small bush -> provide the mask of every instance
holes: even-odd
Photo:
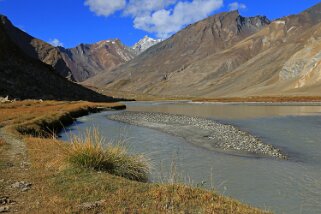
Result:
[[[3,141],[0,137],[0,146],[4,145],[5,144],[4,139]]]
[[[107,172],[111,174],[123,177],[128,179],[142,182],[146,182],[148,179],[149,166],[146,160],[143,155],[129,155],[124,145],[120,143],[113,145],[109,142],[105,148],[103,145],[106,145],[104,140],[96,129],[92,130],[87,130],[85,136],[80,137],[76,136],[72,136],[71,141],[71,148],[68,155],[68,161],[75,166],[97,170]]]

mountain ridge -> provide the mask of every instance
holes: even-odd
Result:
[[[134,81],[142,87],[134,90],[139,90],[143,93],[147,92],[149,85],[166,80],[170,76],[172,72],[180,72],[184,70],[194,62],[217,52],[223,50],[246,37],[268,25],[270,22],[267,18],[262,16],[254,17],[242,17],[237,10],[218,14],[188,26],[168,39],[150,48],[128,63],[119,67],[111,74],[105,74],[106,76],[99,75],[87,81],[88,84],[93,83],[98,86],[102,86],[108,82],[112,88],[125,85],[130,81],[129,78],[139,78]],[[144,76],[143,84],[138,74],[143,73],[144,69],[148,70],[148,76]],[[119,73],[124,75],[123,80],[117,80]],[[144,64],[144,68],[139,67]]]
[[[38,59],[47,64],[52,66],[58,74],[71,80],[74,80],[72,76],[71,72],[65,63],[58,48],[55,47],[39,39],[33,37],[27,33],[14,26],[9,19],[5,16],[0,14],[1,24],[4,28],[3,30],[9,35],[10,40],[12,40],[16,45],[20,47],[23,52],[34,59]]]
[[[53,67],[58,74],[72,81],[81,82],[101,72],[107,72],[114,69],[120,65],[129,61],[148,48],[158,42],[158,40],[148,39],[147,44],[136,43],[135,49],[126,46],[118,39],[112,39],[104,40],[91,44],[80,44],[72,48],[56,47],[40,39],[34,37],[14,26],[6,16],[0,15],[1,23],[13,42],[17,45],[29,56],[35,59],[37,59]],[[146,42],[143,37],[140,42]]]
[[[68,67],[71,71],[76,81],[81,82],[101,72],[107,72],[128,61],[132,59],[136,56],[134,52],[129,48],[121,43],[120,39],[112,39],[110,40],[103,40],[93,44],[81,44],[73,48],[66,49],[62,47],[59,48],[62,54],[62,56]]]
[[[19,99],[33,99],[56,100],[69,100],[73,101],[82,100],[101,102],[107,102],[114,101],[113,98],[104,96],[82,86],[70,81],[58,74],[52,66],[30,56],[17,45],[12,39],[11,35],[8,35],[7,30],[3,24],[0,24],[0,96]]]

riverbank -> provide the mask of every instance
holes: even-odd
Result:
[[[211,150],[228,152],[246,155],[267,156],[273,157],[281,159],[285,159],[288,157],[282,152],[271,145],[263,143],[260,139],[231,125],[227,125],[203,118],[161,113],[139,112],[122,112],[124,113],[109,115],[109,119],[136,125],[155,129],[183,138],[188,142]]]
[[[142,94],[132,93],[125,91],[110,91],[112,90],[104,91],[103,89],[99,89],[91,86],[92,89],[104,94],[108,96],[114,96],[119,97],[125,99],[139,101],[179,101],[183,100],[195,102],[203,102],[234,103],[232,102],[241,103],[248,103],[246,102],[253,103],[306,103],[321,102],[321,96],[301,96],[303,95],[297,96],[271,96],[257,96],[235,97],[203,97],[181,96],[168,96],[170,95],[165,96],[149,94]]]
[[[0,105],[0,138],[5,142],[0,145],[0,190],[1,210],[23,213],[62,213],[82,212],[87,213],[113,213],[117,212],[126,213],[148,213],[152,210],[158,213],[170,212],[175,213],[185,212],[198,213],[267,213],[240,203],[232,199],[221,196],[213,192],[178,184],[159,184],[143,183],[132,181],[106,173],[87,169],[82,169],[66,165],[64,154],[69,145],[61,142],[54,138],[56,132],[73,121],[78,117],[92,112],[96,112],[108,108],[124,108],[124,105],[109,103],[105,104],[82,102],[61,102],[23,101]]]
[[[317,103],[321,102],[321,97],[317,96],[255,96],[251,97],[236,97],[216,98],[196,98],[191,100],[194,102],[214,102],[233,103],[233,102],[240,103],[249,102],[249,103],[253,102],[254,103],[312,103],[317,102]]]

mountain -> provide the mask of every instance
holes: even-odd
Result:
[[[106,40],[93,44],[81,44],[75,48],[67,49],[60,47],[63,58],[71,72],[76,81],[80,82],[85,80],[99,73],[103,72],[107,72],[128,61],[134,58],[136,55],[134,51],[122,44],[118,38],[113,40]]]
[[[51,65],[48,65],[32,57],[17,45],[15,40],[12,40],[12,32],[8,32],[7,26],[3,23],[8,23],[8,19],[4,17],[1,17],[0,32],[0,96],[9,96],[10,98],[27,99],[76,100],[101,101],[111,101],[114,99],[99,94],[70,81],[58,74]]]
[[[321,2],[313,7],[299,14],[278,19],[270,23],[266,18],[261,16],[247,18],[240,16],[237,11],[218,14],[189,26],[168,39],[150,48],[139,56],[110,73],[104,73],[88,80],[87,84],[94,84],[102,89],[115,91],[119,93],[144,94],[160,96],[201,97],[213,98],[218,97],[278,96],[320,96],[321,85]]]
[[[66,49],[62,47],[55,47],[39,39],[35,38],[14,26],[6,17],[0,15],[1,19],[1,23],[4,27],[4,29],[12,41],[23,50],[23,52],[34,59],[38,59],[47,64],[52,66],[58,74],[70,80],[80,82],[101,72],[107,72],[132,59],[136,56],[135,51],[125,46],[118,39],[101,41],[94,44],[81,44],[74,48]]]
[[[159,39],[155,39],[151,38],[146,35],[143,39],[139,40],[132,48],[137,55],[141,54],[143,52],[149,48],[157,44],[163,40]]]
[[[73,80],[73,78],[70,69],[66,65],[58,48],[55,47],[43,41],[33,37],[21,30],[14,26],[7,17],[0,15],[1,22],[0,24],[4,32],[9,36],[11,41],[15,43],[23,52],[34,59],[38,59],[47,64],[52,66],[58,74],[69,79]]]
[[[112,72],[100,74],[88,80],[85,84],[92,84],[99,87],[121,91],[145,94],[164,95],[180,95],[185,96],[194,94],[195,96],[199,89],[194,86],[200,83],[199,87],[203,87],[204,82],[210,83],[211,79],[216,78],[215,69],[219,70],[217,75],[221,75],[225,72],[225,68],[235,68],[243,59],[242,54],[234,60],[229,62],[224,66],[225,58],[216,61],[224,60],[219,66],[210,61],[205,64],[197,65],[200,67],[194,67],[198,62],[212,56],[218,55],[231,48],[246,38],[258,32],[271,22],[264,16],[250,17],[243,17],[236,11],[232,12],[218,14],[198,22],[185,28],[170,38],[150,48],[129,62],[119,67]]]

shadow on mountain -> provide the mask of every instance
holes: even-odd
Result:
[[[3,22],[3,17],[1,17],[0,32],[0,96],[9,96],[10,98],[23,99],[63,100],[70,101],[82,100],[100,102],[104,102],[117,101],[113,98],[102,95],[70,81],[56,73],[54,69],[50,66],[25,54],[12,40],[6,31]]]

